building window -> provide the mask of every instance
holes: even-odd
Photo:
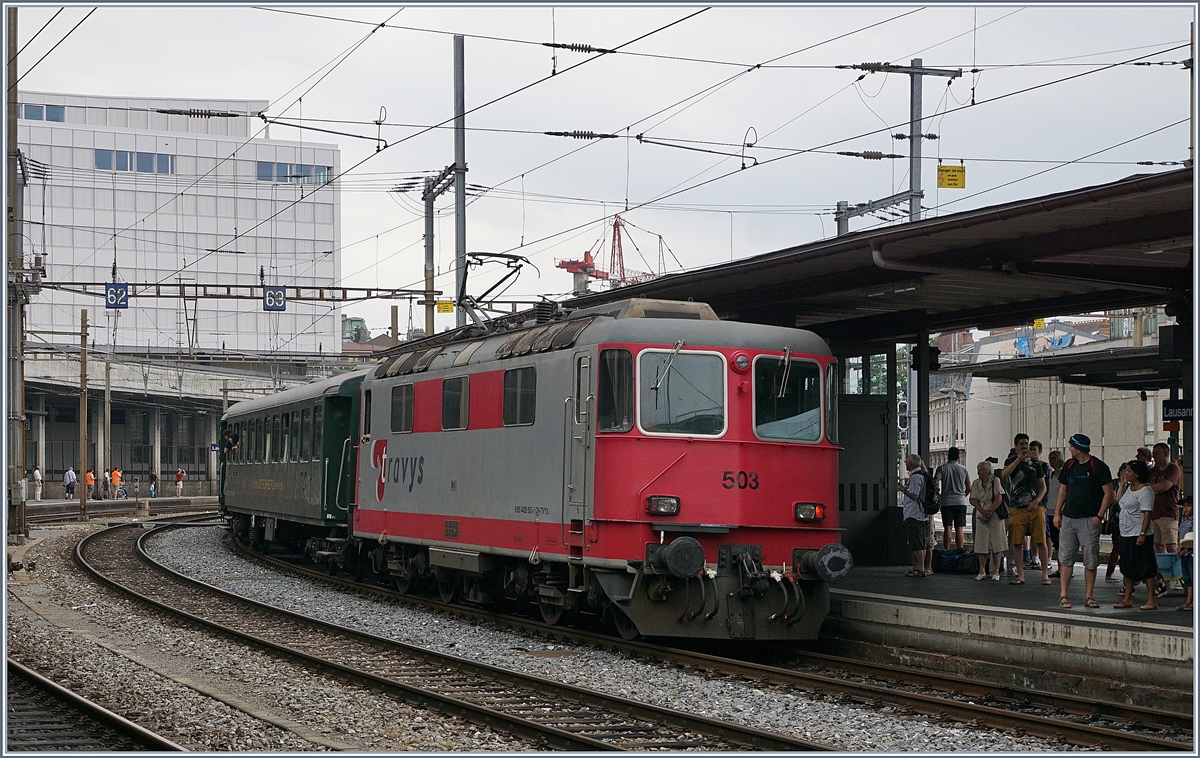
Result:
[[[163,154],[95,149],[95,168],[99,170],[132,171],[143,173],[176,174],[176,156]]]
[[[504,426],[529,425],[534,424],[535,416],[536,384],[536,371],[534,366],[506,371],[504,375],[503,422]]]
[[[65,122],[65,110],[64,106],[48,105],[45,108],[45,120],[53,122]]]
[[[43,120],[43,106],[39,105],[25,105],[23,109],[24,118],[28,120]]]
[[[332,169],[325,166],[299,164],[277,163],[259,161],[257,165],[257,179],[261,181],[283,183],[316,184],[323,184],[327,182]]]
[[[414,399],[414,385],[410,384],[395,385],[391,391],[391,432],[396,433],[408,433],[412,431],[413,427]]]
[[[443,430],[456,430],[468,428],[469,410],[469,389],[467,377],[458,377],[443,380],[442,425]]]

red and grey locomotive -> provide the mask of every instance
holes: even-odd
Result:
[[[828,585],[851,570],[851,555],[839,542],[837,505],[836,365],[822,339],[804,330],[721,321],[706,304],[635,299],[487,331],[468,329],[399,347],[376,367],[232,407],[223,420],[243,437],[226,468],[222,502],[244,539],[294,542],[319,561],[387,581],[406,592],[423,583],[446,599],[482,603],[512,600],[534,603],[551,624],[574,612],[604,613],[622,635],[755,639],[814,639],[829,607]]]

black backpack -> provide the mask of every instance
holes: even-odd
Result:
[[[939,501],[939,496],[935,487],[933,478],[925,469],[920,469],[919,472],[922,476],[924,480],[924,484],[921,502],[922,509],[926,515],[933,515],[939,512],[940,508]]]

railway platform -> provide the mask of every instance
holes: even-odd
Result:
[[[830,645],[889,662],[913,663],[974,678],[997,679],[1042,690],[1113,696],[1130,703],[1190,711],[1194,677],[1194,613],[1177,611],[1184,599],[1184,591],[1174,588],[1158,599],[1159,610],[1139,611],[1146,598],[1144,585],[1136,589],[1134,609],[1115,609],[1122,584],[1105,582],[1103,565],[1093,594],[1100,608],[1086,608],[1082,564],[1078,564],[1068,595],[1073,607],[1061,609],[1059,580],[1042,586],[1040,571],[1027,570],[1025,585],[1009,584],[1016,577],[1002,576],[1000,581],[974,581],[974,574],[938,573],[922,578],[907,578],[908,566],[856,567],[844,581],[831,588],[832,610],[821,634]]]

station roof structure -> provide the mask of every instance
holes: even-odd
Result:
[[[1157,390],[1180,386],[1183,379],[1185,364],[1183,360],[1161,360],[1159,345],[1132,347],[1127,346],[1052,353],[1028,357],[994,360],[962,367],[963,372],[969,372],[973,377],[1002,382],[1015,382],[1026,379],[1055,377],[1065,384],[1076,384],[1139,391]]]
[[[865,230],[775,251],[734,262],[669,275],[635,285],[576,298],[565,305],[582,308],[631,297],[695,300],[709,303],[722,318],[807,328],[834,342],[905,341],[923,333],[1023,325],[1039,317],[1099,310],[1166,304],[1171,310],[1190,315],[1193,292],[1194,179],[1192,167],[1155,174],[1134,175],[1114,182],[882,228]]]

